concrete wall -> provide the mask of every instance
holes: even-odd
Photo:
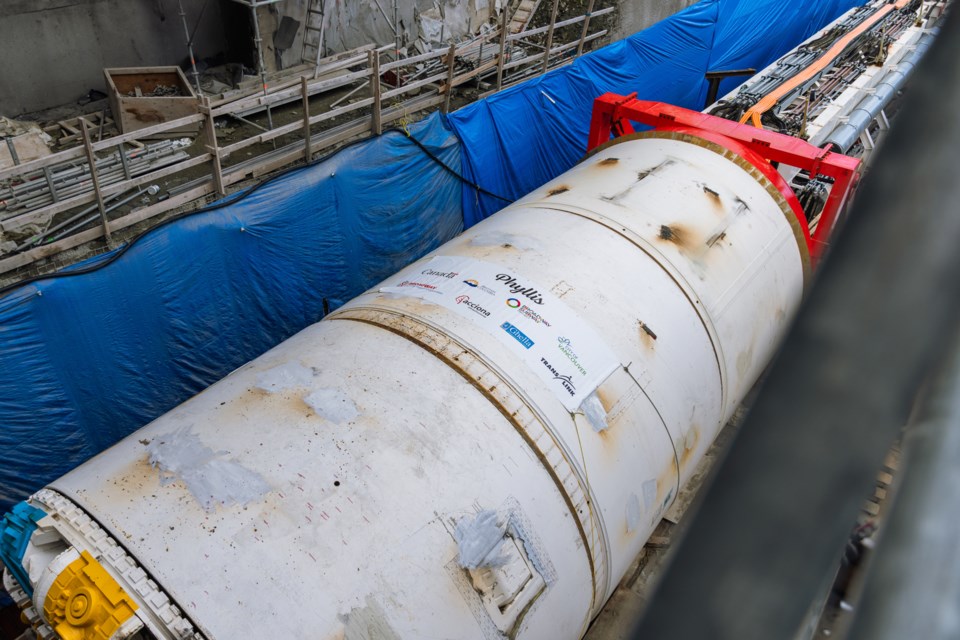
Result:
[[[619,19],[614,29],[611,30],[611,41],[619,40],[629,36],[696,3],[699,0],[618,0],[619,12]]]
[[[401,46],[410,55],[417,55],[411,46],[419,38],[439,41],[442,32],[444,42],[449,42],[450,38],[459,39],[474,33],[485,23],[498,14],[498,9],[503,0],[398,0],[397,9]],[[393,0],[379,0],[380,8],[372,0],[364,2],[338,2],[334,0],[325,0],[324,31],[325,54],[337,53],[371,43],[383,45],[395,42]],[[301,29],[291,47],[281,53],[281,69],[301,64],[303,25],[310,0],[284,0],[286,1],[258,9],[264,40],[265,67],[271,71],[277,68],[272,35],[284,15],[301,22]],[[315,56],[315,50],[310,50],[308,55]],[[319,19],[314,17],[315,24],[319,26]]]
[[[187,53],[177,0],[0,0],[0,115],[12,116],[73,102],[93,89],[104,90],[103,67],[173,65],[185,61]],[[443,25],[443,40],[475,32],[481,23],[496,15],[505,0],[397,0],[403,43],[409,46],[421,35],[421,29]],[[372,0],[326,0],[325,37],[327,53],[338,52],[372,42],[383,44],[393,42],[393,29]],[[609,38],[617,41],[690,5],[697,0],[615,0],[620,8]],[[303,29],[279,61],[273,49],[272,34],[284,14],[303,22],[309,0],[288,0],[260,9],[267,69],[287,68],[300,62]],[[224,21],[220,11],[220,0],[209,0],[194,41],[197,59],[216,54],[227,49]],[[183,0],[188,23],[193,27],[205,1]],[[392,22],[393,0],[379,0]],[[573,4],[586,4],[585,0],[563,0],[562,9],[574,10]],[[613,0],[601,0],[596,7],[608,6]]]
[[[3,70],[0,74],[0,115],[11,116],[73,102],[93,89],[104,90],[103,67],[177,65],[187,57],[184,33],[176,0],[0,0],[0,62]],[[208,2],[196,39],[198,57],[213,55],[223,49],[222,29],[217,1]],[[188,22],[193,27],[203,3],[199,0],[183,0]]]
[[[495,20],[501,8],[511,0],[397,0],[402,47],[406,47],[409,55],[416,55],[411,46],[418,37],[432,42],[435,46],[476,33],[481,24]],[[393,0],[380,0],[381,11],[374,2],[341,2],[326,0],[326,13],[324,19],[326,53],[335,53],[370,43],[381,45],[394,42],[394,32],[390,24],[393,20]],[[693,4],[699,0],[599,0],[595,6],[601,8],[617,4],[618,11],[607,42],[619,40],[645,28]],[[310,0],[287,0],[260,9],[261,29],[264,35],[265,63],[269,71],[298,65],[301,59],[303,30],[299,32],[292,46],[281,54],[279,68],[272,43],[272,35],[284,15],[303,22]],[[560,18],[584,14],[588,0],[560,0]],[[541,0],[533,26],[544,24],[548,19],[551,0]]]

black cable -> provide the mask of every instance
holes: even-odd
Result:
[[[486,190],[457,172],[446,164],[417,139],[405,131],[399,128],[391,128],[384,131],[384,133],[398,132],[403,134],[429,157],[438,164],[445,170],[465,184],[470,186],[479,193],[485,195],[495,198],[505,202],[512,203],[514,200],[499,195]]]
[[[107,258],[93,265],[66,272],[54,272],[36,276],[0,287],[0,297],[13,290],[45,279],[77,276],[93,272],[105,267],[118,259],[146,235],[173,222],[195,215],[214,211],[241,201],[264,186],[292,172],[324,162],[349,148],[372,139],[372,136],[353,141],[303,166],[294,166],[262,180],[234,197],[191,211],[183,212],[165,220],[139,233]],[[440,165],[444,170],[480,193],[508,202],[514,201],[488,191],[465,177],[447,165],[421,142],[401,128],[390,128],[383,131],[383,135],[398,134],[412,142],[433,161]]]

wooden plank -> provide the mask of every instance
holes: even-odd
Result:
[[[111,231],[116,232],[182,205],[214,192],[214,185],[203,185],[149,206],[136,210],[125,216],[111,222]]]
[[[81,158],[86,154],[82,147],[76,147],[71,149],[59,152],[11,167],[0,169],[0,180],[8,179],[15,176],[21,176],[44,168],[45,167]]]
[[[427,85],[435,83],[448,77],[448,73],[445,69],[445,71],[409,84],[388,91],[382,94],[382,99],[386,100],[396,96],[404,94]]]
[[[300,71],[297,79],[289,81],[273,86],[267,95],[271,95],[275,92],[298,86],[302,76],[311,79],[317,79],[321,76],[352,66],[363,63],[367,58],[366,52],[373,49],[373,45],[371,44],[334,56],[329,56],[323,60],[339,59],[336,61],[319,68],[315,75],[312,64]],[[230,97],[214,102],[212,106],[220,113],[221,108],[254,95],[262,97],[262,87],[258,87],[233,93]],[[350,58],[338,59],[347,53],[351,54]]]
[[[496,89],[500,90],[502,86],[503,68],[506,46],[507,26],[509,21],[507,17],[509,10],[509,6],[505,5],[502,10],[500,30],[501,34],[499,45],[499,52],[497,58],[497,64]]]
[[[374,135],[379,135],[382,133],[381,112],[382,103],[381,98],[380,65],[380,52],[370,52],[371,82],[373,105],[371,117],[372,131]]]
[[[103,237],[103,230],[102,226],[97,227],[69,236],[58,241],[29,250],[0,260],[0,273],[5,273],[18,268],[26,266],[40,260],[60,253],[64,251]]]
[[[549,29],[549,25],[513,34],[507,35],[507,40],[511,42],[518,40],[529,38],[531,36],[547,32]],[[587,15],[584,15],[558,22],[553,26],[556,29],[586,21]],[[596,18],[610,13],[614,11],[616,7],[611,7],[592,12],[591,18]]]
[[[576,55],[578,56],[582,55],[583,49],[588,33],[590,22],[592,16],[595,3],[595,0],[589,0],[589,2],[586,11],[580,38],[579,41]]]
[[[370,119],[363,118],[325,133],[319,134],[313,137],[313,146],[318,149],[324,149],[371,131]],[[384,110],[382,116],[382,123],[385,124],[401,118],[413,111],[418,111],[429,108],[443,102],[443,96],[432,96],[415,98],[405,105],[401,105]],[[303,142],[297,142],[290,151],[253,168],[244,168],[244,175],[260,176],[285,166],[302,154],[301,146]]]
[[[395,61],[389,62],[381,66],[381,71],[384,72],[394,69],[418,63],[439,58],[444,56],[448,53],[446,49],[437,49],[426,53],[402,59]]]
[[[111,78],[115,75],[149,74],[152,73],[177,73],[181,70],[176,66],[156,66],[152,67],[119,67],[105,68],[104,72],[108,74]]]
[[[456,53],[456,49],[455,45],[451,44],[449,50],[447,58],[447,86],[451,87],[454,77]],[[444,114],[449,112],[450,102],[452,91],[446,91],[443,110]]]
[[[454,87],[458,86],[471,79],[497,66],[499,61],[495,58],[485,63],[462,75],[454,77],[452,84]],[[442,85],[439,89],[439,93],[444,93],[447,89],[448,85]]]
[[[301,80],[303,122],[305,146],[304,157],[306,163],[310,163],[312,156],[312,149],[310,129],[310,113],[309,96],[306,77],[302,77]]]
[[[549,65],[550,50],[551,50],[553,42],[553,36],[555,31],[556,19],[559,6],[559,0],[553,0],[551,16],[543,60],[541,74],[546,73]]]
[[[460,44],[457,48],[456,56],[466,57],[475,49],[479,49],[489,41],[496,37],[499,37],[499,28],[483,34],[465,42]]]
[[[248,138],[220,148],[221,157],[226,157],[244,148],[257,144],[266,142],[295,131],[303,126],[301,122],[294,122],[262,134]],[[309,122],[313,125],[368,106],[373,105],[373,98],[367,98],[351,104],[319,114],[310,117]]]
[[[342,128],[338,127],[337,129],[313,137],[312,144],[320,150],[369,132],[372,124],[368,118],[363,118]],[[304,143],[301,141],[288,151],[256,165],[242,168],[239,172],[240,177],[251,176],[256,177],[265,175],[288,164],[302,154],[300,146]]]
[[[96,164],[96,158],[92,148],[88,126],[86,121],[81,117],[79,121],[82,128],[83,141],[87,159],[87,162],[92,182],[94,195],[97,203],[103,229],[108,243],[111,241],[110,231],[98,174]]]
[[[311,124],[316,124],[365,107],[373,105],[373,98],[366,98],[353,103],[312,116],[310,120]]]
[[[160,133],[188,125],[201,123],[205,118],[201,113],[190,115],[174,120],[144,128],[133,132],[122,134],[93,144],[94,151],[99,151],[119,145],[126,142],[134,142],[143,137],[148,137],[156,133]]]
[[[207,140],[206,148],[211,156],[211,169],[215,188],[217,193],[222,196],[226,194],[223,179],[221,161],[215,127],[215,121],[209,106],[210,102],[205,97],[203,110],[206,117],[204,126],[204,130]]]
[[[240,150],[253,145],[268,142],[277,138],[294,132],[303,127],[302,122],[295,121],[261,134],[246,138],[235,143],[221,147],[219,149],[221,158],[225,158],[234,153]]]
[[[175,173],[209,162],[212,154],[205,153],[195,157],[169,166],[150,173],[104,186],[101,191],[104,198],[146,184]],[[93,202],[96,198],[93,192],[88,192],[7,219],[2,222],[0,226],[8,228],[15,228],[31,222],[35,222],[81,205]]]
[[[242,113],[248,109],[270,106],[299,97],[301,91],[299,85],[264,95],[252,96],[214,109],[214,117],[230,113]],[[310,95],[349,84],[358,79],[366,79],[370,74],[369,68],[360,71],[348,73],[335,78],[315,81],[308,84],[308,91]]]
[[[50,244],[44,245],[16,255],[0,260],[0,273],[5,273],[30,264],[42,259],[56,255],[69,249],[74,248],[103,237],[103,227],[96,227],[67,237]],[[150,206],[142,208],[109,223],[111,232],[115,232],[201,197],[213,191],[213,185],[203,185],[196,188]]]
[[[505,70],[514,68],[537,62],[540,59],[529,56],[527,57],[513,61],[504,65]],[[553,48],[549,53],[550,58],[554,58],[559,54],[578,46],[578,41],[577,41]],[[588,42],[606,35],[608,30],[604,30],[587,37],[585,41]],[[562,65],[556,65],[550,68],[555,68]]]

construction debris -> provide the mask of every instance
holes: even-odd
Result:
[[[144,93],[139,87],[126,93],[127,97],[159,97],[182,96],[184,95],[183,91],[176,85],[168,85],[158,84],[148,93]]]
[[[93,188],[89,167],[85,162],[69,161],[25,174],[16,181],[10,180],[0,183],[0,230],[5,241],[18,241],[44,234],[58,211],[41,211],[58,201],[91,192]],[[190,139],[164,141],[147,145],[142,149],[136,149],[113,153],[96,161],[96,169],[101,187],[146,174],[184,160],[190,156],[181,149],[193,143]]]
[[[18,121],[0,116],[0,169],[24,163],[50,154],[50,145],[53,139],[35,123]]]

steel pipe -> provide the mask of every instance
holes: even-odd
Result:
[[[826,143],[831,143],[842,152],[846,152],[856,143],[860,136],[905,86],[915,67],[927,52],[937,35],[937,28],[925,33],[916,44],[915,50],[908,55],[876,85],[873,93],[862,100],[850,113],[846,122],[839,124],[823,138]]]

